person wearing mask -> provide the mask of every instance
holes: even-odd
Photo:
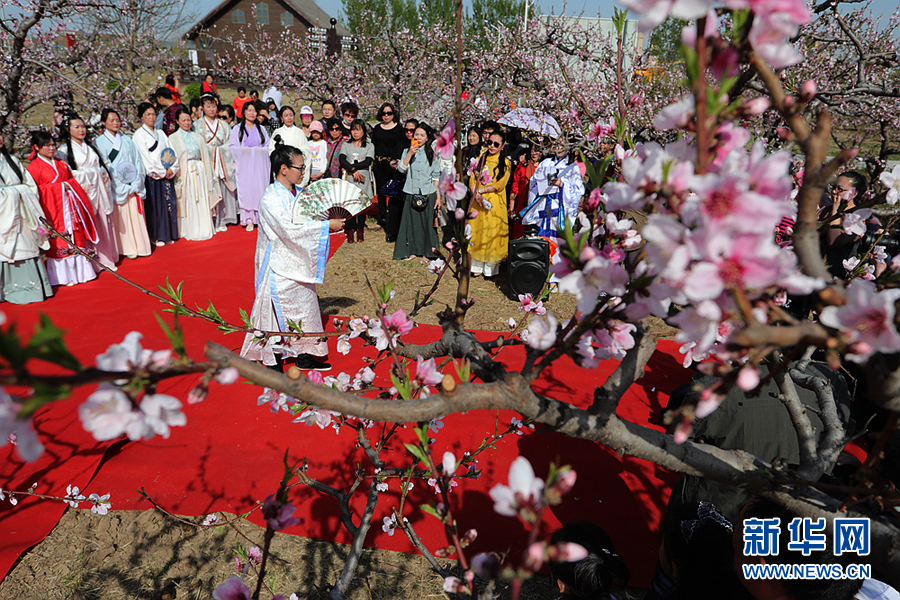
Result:
[[[393,255],[394,260],[410,260],[418,258],[436,258],[434,250],[440,243],[434,226],[435,210],[439,208],[439,199],[437,193],[437,184],[440,174],[440,164],[432,145],[435,136],[428,127],[420,123],[415,129],[411,146],[403,151],[398,167],[399,172],[407,174],[403,189],[405,207],[401,220]]]
[[[217,231],[226,231],[227,225],[238,223],[238,213],[239,207],[236,194],[235,171],[235,163],[229,147],[231,132],[230,126],[224,121],[217,117],[217,103],[215,97],[205,96],[203,100],[204,117],[194,123],[194,131],[202,136],[210,151],[213,173],[216,181],[213,187],[217,188],[222,200],[215,206],[214,225]]]
[[[375,164],[373,170],[378,198],[379,220],[385,231],[387,242],[395,242],[402,212],[402,197],[403,177],[397,169],[400,156],[409,143],[399,122],[399,115],[394,105],[390,103],[383,103],[376,115],[380,122],[372,128],[371,138],[375,151]],[[392,202],[395,205],[393,209],[389,208]]]
[[[475,171],[469,179],[469,187],[472,198],[471,208],[478,211],[477,216],[470,221],[472,235],[470,243],[471,265],[471,273],[476,276],[492,277],[499,273],[501,263],[508,255],[509,230],[508,225],[507,184],[512,174],[512,167],[509,159],[504,156],[505,134],[499,130],[490,134],[487,145],[487,151],[483,154]]]
[[[109,170],[98,149],[87,137],[87,128],[84,121],[75,112],[70,112],[65,115],[60,127],[62,145],[58,149],[57,157],[68,164],[76,181],[81,185],[87,195],[93,209],[92,215],[97,232],[98,240],[95,246],[97,260],[105,267],[115,271],[119,256],[118,236],[115,230],[115,204],[112,199]]]
[[[310,137],[310,131],[309,127],[314,119],[313,109],[307,105],[303,105],[300,110],[300,126],[307,139]]]
[[[43,130],[33,132],[31,138],[31,162],[27,168],[38,189],[40,203],[47,220],[56,230],[69,236],[73,244],[83,251],[89,251],[98,240],[92,216],[93,212],[89,199],[80,185],[73,177],[66,163],[55,158],[57,147],[50,134]],[[68,243],[57,237],[50,237],[49,242],[50,246],[46,253],[46,269],[50,285],[72,285],[96,279],[96,273],[91,262],[82,254],[72,254]]]
[[[151,105],[142,103],[137,109],[143,124],[133,135],[133,141],[140,154],[146,174],[146,199],[144,203],[144,212],[149,236],[159,247],[179,239],[177,219],[177,200],[174,185],[174,180],[179,168],[177,161],[169,165],[168,154],[163,152],[170,148],[167,135],[161,131],[152,129],[150,124],[155,116]]]
[[[132,139],[120,133],[121,122],[119,114],[114,110],[106,108],[101,114],[101,123],[105,132],[94,140],[96,146],[110,167],[112,197],[116,205],[113,215],[119,253],[130,259],[135,259],[139,256],[150,256],[152,249],[147,227],[145,198],[146,194],[146,173],[140,153]],[[155,110],[150,103],[142,103],[138,108],[145,107],[143,127],[147,127],[153,136],[157,131],[151,128],[155,118]]]
[[[351,139],[344,142],[339,155],[339,159],[344,175],[344,179],[357,187],[369,198],[374,197],[374,188],[371,167],[374,160],[375,153],[373,145],[369,143],[365,123],[360,119],[356,119],[351,124]],[[364,241],[365,216],[361,214],[346,221],[345,229],[347,241],[351,243]]]
[[[235,160],[241,224],[245,226],[247,231],[253,231],[255,225],[258,221],[258,208],[260,199],[269,181],[269,170],[268,150],[270,141],[265,129],[258,124],[257,119],[259,108],[256,103],[247,103],[244,107],[244,119],[232,129],[230,147]]]
[[[268,146],[269,156],[273,153],[278,142],[297,148],[303,153],[304,159],[304,163],[308,169],[311,168],[312,160],[312,154],[310,148],[308,139],[302,128],[296,125],[294,109],[288,105],[283,105],[279,115],[282,122],[282,126],[272,132]],[[300,185],[302,187],[306,187],[310,178],[309,170],[306,171]]]
[[[0,300],[17,304],[40,302],[52,296],[53,292],[41,254],[41,248],[49,249],[49,244],[37,231],[42,225],[40,219],[46,216],[40,204],[38,188],[33,178],[18,159],[9,153],[0,134]]]

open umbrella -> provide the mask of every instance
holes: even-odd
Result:
[[[526,108],[517,108],[503,116],[498,122],[508,126],[535,132],[555,139],[561,135],[561,130],[557,121],[551,116],[538,110]]]

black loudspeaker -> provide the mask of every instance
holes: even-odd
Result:
[[[516,301],[519,295],[530,293],[535,299],[542,290],[549,274],[550,256],[550,245],[546,239],[538,238],[522,238],[510,241],[508,266],[509,270],[509,297]]]

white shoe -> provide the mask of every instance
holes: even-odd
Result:
[[[227,227],[225,226],[221,226],[217,228],[217,232],[223,232],[227,231]]]
[[[155,243],[155,244],[157,247],[161,247],[165,245],[165,243],[166,242],[157,240]]]
[[[133,260],[137,258],[137,255],[135,254],[129,254],[125,256],[127,257],[126,258]]]
[[[245,228],[247,230],[245,231],[251,232],[254,230],[254,226],[252,223],[248,223]]]

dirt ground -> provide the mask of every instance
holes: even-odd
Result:
[[[102,517],[85,510],[69,509],[48,538],[25,554],[0,585],[0,599],[91,600],[128,598],[162,600],[210,598],[213,588],[235,572],[236,549],[262,545],[263,529],[239,518],[233,525],[205,529],[187,524],[157,511],[114,511]],[[418,261],[392,261],[393,245],[385,243],[383,232],[370,220],[365,243],[344,244],[328,263],[325,282],[318,290],[323,312],[350,316],[373,313],[374,298],[365,285],[366,274],[374,287],[394,281],[394,307],[411,309],[416,292],[425,294],[435,279]],[[278,534],[273,540],[273,563],[267,582],[277,593],[296,593],[299,598],[323,598],[342,569],[348,546]],[[441,581],[422,556],[375,550],[366,552],[348,598],[406,600],[447,597],[441,590]],[[477,301],[466,317],[467,327],[506,333],[508,317],[521,318],[517,303],[506,298],[507,276],[505,271],[492,280],[472,279],[471,294]],[[436,313],[455,301],[456,281],[446,275],[434,296],[434,303],[415,317],[417,322],[437,324]],[[536,577],[527,583],[521,597],[525,600],[558,598],[547,577]],[[571,296],[552,293],[545,305],[563,319],[571,314],[576,304]],[[622,588],[615,593],[620,600],[641,598],[641,590]],[[664,326],[658,326],[657,333],[670,333]],[[255,586],[256,577],[249,575],[248,582]],[[268,600],[271,593],[260,595]]]

